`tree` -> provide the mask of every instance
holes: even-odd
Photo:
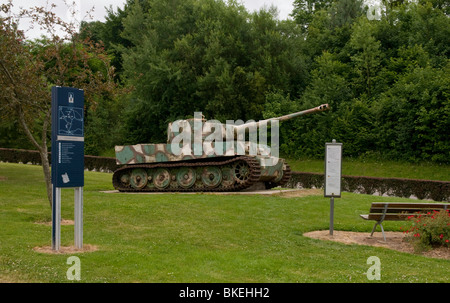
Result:
[[[279,89],[285,94],[298,95],[303,86],[304,69],[303,59],[299,54],[299,47],[303,42],[303,37],[294,22],[280,22],[275,19],[273,10],[263,10],[250,14],[238,1],[198,0],[178,1],[150,1],[151,10],[145,11],[138,2],[134,5],[124,23],[123,36],[135,46],[124,50],[123,57],[124,76],[135,89],[129,112],[128,127],[130,143],[145,142],[164,142],[168,122],[192,116],[195,111],[201,111],[207,119],[228,120],[238,120],[261,119],[266,101],[266,94]]]
[[[381,64],[382,54],[380,50],[381,45],[380,41],[378,41],[373,36],[373,24],[364,17],[359,19],[359,22],[355,25],[349,44],[356,53],[350,58],[354,63],[356,72],[360,76],[355,80],[359,86],[363,88],[362,92],[366,93],[370,97],[372,93],[374,78],[378,69]]]
[[[448,131],[450,127],[450,64],[448,60],[445,68],[441,69],[434,68],[428,65],[424,67],[418,66],[411,66],[408,72],[402,75],[391,88],[380,96],[380,108],[376,116],[381,125],[380,130],[383,135],[379,143],[393,157],[416,161],[420,159],[441,162],[446,162],[450,153],[450,139]]]
[[[52,12],[40,7],[36,7],[30,10],[22,10],[19,16],[14,16],[11,12],[13,4],[9,2],[1,5],[1,10],[7,17],[0,17],[0,87],[0,106],[2,118],[6,120],[17,119],[27,137],[40,154],[47,191],[47,197],[51,207],[52,201],[51,176],[48,155],[48,140],[51,117],[51,86],[73,86],[84,90],[87,107],[93,107],[102,97],[110,97],[115,91],[116,86],[112,80],[113,72],[109,64],[109,60],[100,45],[80,40],[76,32],[74,25],[63,21]],[[29,17],[34,24],[38,25],[47,30],[50,36],[34,41],[26,41],[23,32],[18,30],[18,17]],[[66,36],[62,37],[55,33],[57,28],[61,28]]]
[[[297,102],[301,108],[307,108],[307,103],[329,102],[332,110],[323,117],[316,115],[292,123],[292,131],[285,132],[281,130],[281,141],[287,142],[280,151],[297,156],[308,156],[321,155],[321,142],[333,138],[346,142],[345,155],[356,156],[368,154],[413,161],[424,160],[447,162],[450,145],[448,133],[440,131],[448,128],[448,76],[450,22],[447,11],[448,1],[429,0],[417,1],[382,1],[383,12],[379,19],[367,18],[361,7],[361,1],[335,0],[328,7],[319,9],[312,4],[322,1],[296,1],[298,10],[294,10],[295,20],[303,27],[307,23],[305,42],[301,51],[310,61],[307,66],[308,77],[305,90]],[[304,23],[305,13],[309,20]],[[311,9],[305,9],[307,3]]]
[[[363,0],[336,0],[332,5],[330,9],[332,17],[331,18],[332,24],[339,27],[346,24],[350,24],[358,17],[362,15],[363,11]]]
[[[28,139],[32,142],[33,146],[40,152],[47,189],[47,195],[51,204],[51,191],[50,168],[47,153],[47,135],[50,124],[50,115],[51,111],[49,103],[45,101],[49,96],[45,88],[47,85],[45,78],[39,76],[39,72],[43,67],[43,62],[35,61],[30,51],[24,41],[24,37],[23,33],[17,29],[17,23],[13,22],[12,18],[9,17],[0,19],[0,68],[0,81],[2,89],[0,91],[0,102],[2,119],[9,119],[14,116],[19,122]],[[33,132],[33,124],[37,121],[41,123],[41,133],[38,139]],[[9,13],[12,5],[10,3],[1,5],[2,12]]]
[[[296,0],[292,3],[294,8],[291,15],[294,17],[296,22],[301,25],[306,32],[309,25],[312,21],[313,17],[315,13],[321,10],[325,10],[330,7],[333,1],[331,0]]]
[[[123,72],[122,63],[122,54],[123,50],[133,46],[132,42],[122,36],[124,28],[123,22],[130,12],[136,0],[127,0],[125,3],[123,8],[117,7],[116,11],[111,5],[107,10],[107,14],[105,17],[105,22],[97,21],[82,21],[80,27],[80,34],[82,39],[88,38],[95,42],[104,44],[105,50],[111,57],[111,63],[115,68],[116,78],[119,79]],[[144,0],[139,0],[138,2],[140,6],[145,11],[149,9],[149,3]]]

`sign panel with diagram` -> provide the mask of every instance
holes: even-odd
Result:
[[[84,94],[83,90],[65,87],[52,87],[52,182],[55,187],[77,187],[84,186]]]

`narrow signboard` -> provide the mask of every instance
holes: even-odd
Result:
[[[51,158],[52,168],[51,172],[53,189],[52,218],[52,246],[53,250],[59,250],[60,246],[61,194],[61,188],[75,188],[75,245],[78,249],[82,247],[82,215],[83,203],[84,169],[84,91],[79,89],[67,87],[52,87],[52,143]]]
[[[342,161],[342,143],[337,143],[333,138],[332,143],[326,143],[325,148],[325,163],[324,186],[324,197],[330,197],[330,227],[329,231],[330,235],[333,235],[334,225],[334,197],[341,197],[341,183]]]
[[[326,143],[325,158],[325,197],[341,197],[341,189],[342,153],[342,143],[337,143],[334,139],[332,143]]]

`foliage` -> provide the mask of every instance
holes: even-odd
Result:
[[[212,0],[163,1],[149,0],[127,0],[123,8],[109,8],[105,22],[83,22],[77,42],[87,40],[91,43],[65,44],[60,49],[61,66],[49,59],[43,66],[33,66],[64,77],[29,78],[34,81],[54,82],[58,79],[73,83],[83,83],[81,69],[92,73],[85,76],[102,75],[103,83],[113,80],[127,88],[126,96],[114,97],[107,93],[98,95],[87,105],[86,146],[88,152],[97,155],[112,149],[115,144],[157,143],[165,142],[167,124],[172,121],[192,117],[195,111],[201,111],[207,119],[228,120],[243,120],[268,118],[329,103],[331,111],[284,122],[280,126],[280,155],[292,158],[323,158],[323,144],[334,139],[344,143],[344,156],[356,158],[368,156],[412,162],[450,163],[450,138],[447,131],[450,127],[450,22],[448,1],[432,0],[408,1],[382,1],[380,18],[367,18],[368,1],[338,0],[325,1],[307,0],[294,0],[293,20],[277,20],[275,7],[251,13],[236,1]],[[42,58],[47,48],[43,40],[24,45]],[[24,147],[14,132],[8,135],[7,147]],[[21,59],[14,61],[23,65],[27,59],[24,52],[11,46]],[[76,64],[62,62],[74,51],[78,52]],[[1,123],[0,135],[11,129],[12,122]],[[113,75],[108,64],[112,64],[117,73]],[[99,82],[89,81],[95,89]],[[41,114],[40,123],[46,119]]]
[[[123,62],[121,53],[123,49],[133,46],[131,42],[122,36],[122,33],[124,29],[123,22],[129,13],[134,2],[134,0],[127,0],[125,3],[123,8],[117,7],[116,12],[111,5],[107,10],[107,14],[105,17],[105,22],[97,21],[88,22],[83,20],[80,25],[80,36],[83,40],[87,38],[97,43],[102,43],[104,46],[107,53],[111,59],[111,64],[115,69],[115,80],[121,80],[119,75],[122,75],[123,70],[122,66]],[[148,6],[145,1],[141,0],[139,2],[144,10],[148,10]]]
[[[307,30],[309,25],[312,21],[314,17],[314,13],[322,9],[325,9],[331,6],[332,1],[310,0],[295,0],[293,3],[294,8],[292,14],[295,18],[296,22],[302,26],[304,30]]]
[[[450,138],[445,130],[449,128],[449,55],[450,19],[440,5],[424,1],[413,3],[408,1],[390,2],[379,20],[369,20],[362,12],[350,14],[347,23],[333,23],[333,10],[340,6],[343,13],[351,8],[342,0],[338,0],[328,7],[315,9],[308,26],[304,53],[312,56],[309,81],[304,92],[298,101],[300,108],[327,102],[331,105],[332,111],[323,116],[318,115],[297,121],[291,131],[282,133],[282,141],[289,141],[292,147],[282,147],[282,153],[294,158],[304,156],[323,157],[323,143],[334,139],[344,143],[344,155],[354,157],[371,154],[393,159],[411,161],[434,161],[440,163],[449,163],[450,147]],[[296,1],[296,3],[305,3],[310,1]]]
[[[449,136],[445,130],[450,128],[450,77],[448,72],[450,64],[443,69],[433,68],[429,66],[415,68],[401,76],[386,92],[380,95],[379,110],[377,114],[380,130],[383,134],[380,141],[381,146],[385,148],[387,153],[397,157],[401,155],[406,158],[430,160],[440,162],[446,162],[449,154]]]
[[[275,90],[296,94],[302,86],[302,59],[296,56],[296,48],[300,42],[301,37],[292,22],[277,22],[274,18],[275,12],[263,10],[252,14],[248,13],[243,6],[232,0],[227,4],[222,1],[207,0],[171,1],[170,2],[150,1],[152,9],[146,13],[138,3],[133,6],[129,15],[124,21],[124,36],[135,45],[123,52],[124,76],[135,89],[127,131],[132,142],[162,142],[166,137],[165,132],[168,122],[178,119],[192,116],[194,111],[201,111],[208,119],[229,120],[261,120],[266,100],[266,94]]]
[[[113,81],[113,70],[110,66],[109,59],[100,44],[94,43],[88,39],[81,40],[75,29],[74,24],[65,22],[52,11],[54,4],[49,11],[42,7],[36,7],[29,9],[23,9],[16,15],[12,14],[13,2],[9,2],[0,6],[1,11],[4,16],[0,16],[0,87],[0,107],[3,125],[8,125],[12,121],[17,120],[28,139],[39,152],[46,183],[48,200],[51,206],[52,200],[52,195],[48,154],[48,141],[50,126],[51,102],[51,86],[70,86],[83,89],[85,93],[85,116],[95,109],[98,103],[105,99],[113,98],[116,91],[116,85]],[[48,36],[32,41],[25,40],[24,33],[18,30],[18,20],[25,17],[30,19],[32,25],[39,26],[47,32]],[[62,30],[64,36],[56,34],[58,29]]]
[[[412,215],[408,217],[408,221],[411,222],[411,226],[404,231],[408,235],[407,239],[412,242],[416,251],[420,251],[427,250],[434,246],[443,246],[450,247],[450,210],[444,210],[438,211],[434,210],[432,213]]]

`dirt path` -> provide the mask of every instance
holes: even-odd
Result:
[[[386,236],[386,243],[383,239],[381,232],[375,233],[373,237],[370,237],[370,233],[353,232],[345,231],[333,231],[333,236],[329,236],[329,230],[322,230],[320,231],[315,231],[302,234],[305,236],[310,238],[340,242],[346,244],[355,244],[382,247],[399,251],[413,254],[414,252],[412,245],[404,240],[405,235],[401,232],[385,232]],[[450,248],[446,248],[437,248],[423,253],[421,254],[427,257],[446,259],[450,260]]]

